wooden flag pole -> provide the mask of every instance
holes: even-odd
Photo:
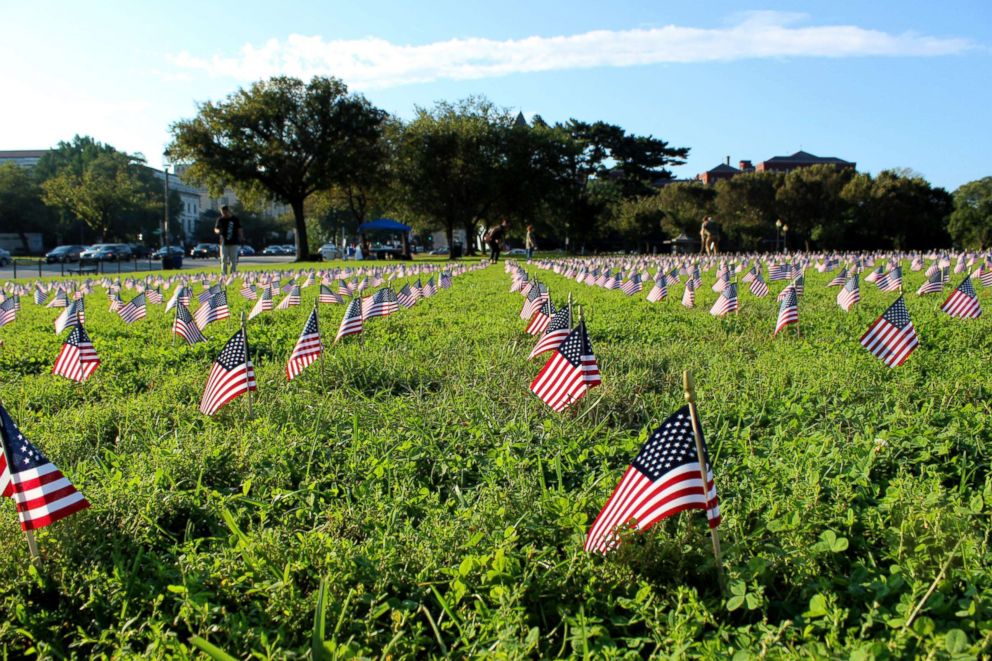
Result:
[[[32,562],[36,567],[40,567],[41,563],[41,558],[34,534],[33,530],[26,530],[24,531],[30,555]],[[3,456],[5,465],[10,466],[10,461],[7,455],[7,440],[5,437],[0,445],[0,452]]]
[[[568,321],[568,327],[571,328],[572,324],[572,295],[573,294],[569,293],[567,302],[569,318]]]
[[[709,495],[707,469],[700,424],[695,402],[694,383],[690,372],[686,369],[683,373],[684,395],[689,407],[695,442],[698,462],[700,467],[700,472],[704,497],[708,511]],[[710,531],[712,544],[717,570],[722,586],[723,582],[723,573],[719,538],[716,529],[711,526]]]
[[[313,310],[317,324],[318,339],[321,345],[320,364],[320,379],[322,386],[324,381],[324,374],[325,352],[323,344],[323,339],[320,334],[319,309],[319,298],[314,300],[314,306]],[[319,289],[318,291],[318,297],[319,295]]]
[[[247,367],[247,363],[250,362],[249,345],[248,344],[246,326],[246,313],[242,310],[240,315],[241,329],[244,336],[245,348],[245,356],[246,366],[245,377],[247,389],[248,405],[248,412],[249,418],[253,417],[253,410],[252,393],[250,385],[249,371]]]

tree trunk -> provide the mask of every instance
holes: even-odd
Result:
[[[445,229],[449,252],[449,259],[453,259],[453,238],[454,222],[449,218],[446,223]]]
[[[300,199],[291,201],[291,207],[293,212],[295,223],[296,262],[306,261],[309,253],[309,249],[304,214],[304,199]]]

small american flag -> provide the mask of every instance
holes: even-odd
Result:
[[[187,307],[180,302],[177,302],[175,318],[173,326],[173,333],[185,339],[188,344],[194,344],[207,341],[205,337],[195,323]]]
[[[117,313],[126,324],[130,324],[146,316],[146,298],[145,294],[139,294],[120,309]]]
[[[451,288],[452,284],[452,278],[451,274],[446,271],[442,271],[439,277],[439,287],[443,289],[447,289]]]
[[[904,297],[900,296],[869,328],[860,340],[862,345],[891,368],[903,364],[918,345],[918,339],[907,309],[905,304]]]
[[[424,298],[430,297],[436,294],[437,290],[434,280],[432,275],[422,289],[423,294]]]
[[[791,285],[785,289],[785,295],[782,299],[775,330],[773,335],[777,335],[780,331],[788,325],[798,323],[798,298],[795,287]]]
[[[558,310],[551,319],[543,335],[533,349],[527,359],[532,359],[543,353],[557,349],[560,345],[569,335],[572,324],[570,307],[566,306]]]
[[[780,263],[770,264],[769,271],[769,281],[785,280],[789,278],[791,273],[791,266],[788,264]]]
[[[14,500],[22,529],[26,531],[42,528],[89,506],[89,502],[84,497],[72,484],[20,431],[10,417],[6,409],[0,406],[0,441],[3,445],[3,452],[0,456],[0,494]]]
[[[249,282],[244,281],[242,286],[239,291],[243,298],[247,300],[255,300],[257,297],[256,289],[255,285]]]
[[[351,286],[347,281],[343,279],[339,279],[338,290],[338,294],[342,296],[348,296],[352,295],[353,290]]]
[[[247,341],[244,329],[239,329],[226,345],[212,366],[200,405],[200,411],[206,415],[211,415],[237,397],[247,392],[257,390],[257,386],[253,366],[249,358]]]
[[[397,296],[390,287],[384,287],[378,291],[369,299],[367,307],[364,310],[364,319],[368,319],[383,316],[388,316],[398,311],[399,307]]]
[[[201,330],[205,328],[207,324],[217,321],[229,318],[230,314],[226,293],[222,288],[217,293],[210,297],[194,314],[194,318],[198,326]]]
[[[47,294],[40,286],[36,285],[34,293],[34,303],[38,305],[43,305]]]
[[[549,293],[546,287],[537,282],[534,282],[528,293],[523,306],[519,314],[520,319],[525,320],[529,320],[540,308],[549,297]]]
[[[416,296],[413,292],[408,284],[404,284],[397,294],[397,300],[399,304],[408,309],[414,306],[417,300]]]
[[[340,295],[336,293],[329,287],[321,283],[319,290],[318,301],[320,303],[336,304],[343,303],[343,300]]]
[[[927,279],[920,287],[917,291],[917,295],[922,295],[942,292],[944,284],[942,274],[940,270],[935,268],[933,273],[929,275]]]
[[[662,301],[667,297],[668,293],[664,274],[660,274],[656,279],[652,288],[647,295],[646,300],[652,303]]]
[[[760,271],[756,271],[749,287],[751,293],[757,297],[764,297],[769,293],[769,289]]]
[[[601,384],[599,368],[589,340],[584,322],[580,321],[579,325],[566,337],[533,381],[530,390],[555,411],[560,411],[584,396],[589,389]]]
[[[292,380],[302,372],[304,368],[316,361],[322,353],[323,349],[318,327],[317,309],[313,309],[295,346],[286,367],[287,380]]]
[[[847,279],[847,267],[841,269],[839,273],[828,283],[827,287],[839,287],[844,285]]]
[[[362,332],[363,328],[362,306],[360,298],[356,298],[351,301],[346,310],[340,326],[335,341],[336,342],[345,336]]]
[[[531,318],[525,332],[535,336],[544,333],[556,311],[553,303],[549,297]]]
[[[186,285],[181,283],[176,289],[173,295],[168,302],[166,306],[166,311],[173,309],[177,303],[182,303],[183,305],[188,307],[192,296],[192,290]]]
[[[969,278],[965,278],[961,284],[952,292],[941,308],[944,312],[953,317],[964,318],[977,318],[981,316],[982,310],[975,290]]]
[[[705,442],[703,446],[707,485],[703,485],[702,470],[696,449],[690,410],[687,404],[673,414],[655,430],[628,468],[621,480],[590,528],[584,547],[587,552],[597,551],[605,553],[620,543],[618,530],[632,523],[636,530],[644,531],[665,518],[687,509],[705,510],[710,528],[715,528],[721,521],[718,499]]]
[[[643,287],[642,280],[640,274],[636,273],[631,275],[630,279],[622,284],[621,289],[627,296],[631,296],[641,291]]]
[[[144,292],[148,302],[152,304],[159,304],[163,303],[164,298],[160,290],[155,288],[149,288]]]
[[[695,290],[696,286],[694,278],[689,278],[686,282],[681,302],[684,307],[693,309],[695,301]]]
[[[715,316],[723,316],[730,312],[736,312],[738,309],[737,285],[733,283],[728,283],[721,293],[711,309],[710,313]]]
[[[16,320],[16,304],[14,298],[5,298],[0,304],[0,328]]]
[[[56,334],[61,334],[65,329],[74,324],[85,324],[85,318],[84,303],[83,299],[76,299],[67,307],[63,311],[56,319],[54,325]]]
[[[248,316],[249,320],[264,312],[273,310],[273,301],[271,291],[268,287],[263,289],[261,294],[250,312]]]
[[[299,306],[301,303],[301,294],[299,285],[294,284],[292,285],[286,285],[290,288],[287,294],[277,307],[277,309],[286,309],[290,307]]]
[[[902,272],[901,267],[896,266],[888,273],[883,275],[876,280],[875,285],[882,291],[891,292],[900,290],[902,286]]]
[[[851,307],[860,301],[859,276],[856,272],[847,281],[842,289],[838,293],[836,300],[838,305],[845,311],[849,311]]]
[[[90,339],[81,325],[76,324],[66,340],[54,364],[52,373],[80,382],[85,382],[99,366],[100,362]]]
[[[66,291],[60,287],[51,301],[47,305],[48,308],[57,308],[66,307],[69,303]]]

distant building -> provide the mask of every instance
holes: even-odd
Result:
[[[180,198],[179,227],[170,227],[170,236],[178,236],[182,244],[193,242],[196,226],[201,209],[201,195],[199,189],[186,183],[179,177],[169,172],[168,179],[168,188],[171,194],[174,190]],[[166,172],[153,168],[149,168],[157,179],[163,182],[163,195],[164,193]]]
[[[856,163],[833,157],[819,157],[801,150],[789,156],[776,156],[759,163],[755,169],[759,172],[773,171],[778,172],[787,172],[804,167],[808,167],[816,165],[833,165],[839,168],[847,168],[856,169]]]
[[[0,164],[8,162],[11,162],[21,167],[28,169],[32,168],[36,166],[41,157],[51,150],[43,149],[45,150],[14,150],[0,151]]]
[[[789,156],[776,156],[761,162],[755,167],[750,160],[740,160],[737,168],[730,165],[730,157],[726,156],[726,162],[698,175],[697,179],[707,185],[712,185],[721,180],[731,179],[739,174],[750,172],[787,172],[804,167],[827,164],[842,168],[856,169],[856,163],[833,157],[819,157],[801,150]]]
[[[221,195],[215,197],[211,195],[207,187],[187,183],[186,185],[198,191],[199,197],[199,211],[213,210],[219,212],[222,206],[236,207],[241,201],[232,187],[225,187]],[[258,213],[263,216],[274,219],[292,213],[288,205],[276,202],[271,202]],[[185,182],[185,173],[188,167],[178,163],[175,167],[175,177],[170,178],[170,182],[174,181],[177,177]]]

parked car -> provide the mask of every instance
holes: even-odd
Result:
[[[242,245],[239,250],[239,256],[253,256],[256,254],[254,249],[250,246]]]
[[[325,243],[318,251],[324,260],[329,260],[338,259],[340,256],[340,251],[336,245],[332,243]]]
[[[281,246],[284,250],[284,255],[294,255],[294,257],[296,253],[296,249],[295,245],[291,244],[284,244]]]
[[[141,259],[149,257],[151,250],[146,246],[142,244],[138,244],[132,243],[133,244],[128,244],[131,250],[132,257],[137,259]]]
[[[117,261],[130,259],[131,255],[130,247],[125,244],[118,244],[105,243],[101,244],[96,244],[80,254],[80,259],[94,260],[99,261]]]
[[[62,245],[57,247],[45,254],[46,263],[62,263],[75,262],[80,259],[80,255],[86,248],[86,246],[76,245]]]
[[[11,256],[10,252],[4,249],[0,249],[0,267],[4,267],[10,264],[12,260],[11,261]]]
[[[282,256],[286,254],[283,246],[279,245],[269,245],[260,253],[264,256]]]
[[[510,250],[505,254],[512,256],[526,256],[527,252],[525,249],[519,248],[515,248]]]
[[[449,252],[448,248],[444,247],[442,248],[438,248],[431,251],[430,251],[429,255],[447,255]]]
[[[152,254],[152,258],[157,259],[161,259],[168,255],[172,256],[179,255],[185,255],[185,250],[179,246],[167,246],[159,249]]]
[[[190,250],[190,258],[202,258],[219,257],[219,247],[217,244],[209,243],[199,243]]]

